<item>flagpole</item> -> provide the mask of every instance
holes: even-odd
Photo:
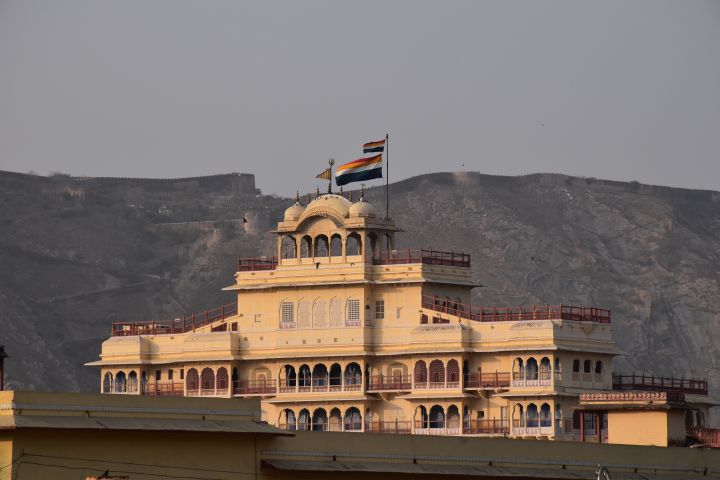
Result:
[[[386,142],[385,146],[386,162],[386,219],[389,219],[389,161],[389,134],[386,133]]]

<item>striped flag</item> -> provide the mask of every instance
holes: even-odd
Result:
[[[316,178],[320,179],[331,180],[331,168],[328,168],[316,176]]]
[[[383,140],[365,143],[363,146],[363,153],[373,153],[380,152],[380,153],[384,152],[385,147],[386,139]]]
[[[345,185],[349,183],[378,178],[382,178],[382,155],[380,154],[375,156],[367,158],[361,158],[339,166],[336,170],[335,175],[336,184],[339,186]]]

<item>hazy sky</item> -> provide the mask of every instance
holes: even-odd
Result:
[[[390,134],[391,182],[425,172],[467,170],[498,174],[549,172],[720,190],[720,1],[442,1],[303,1],[273,2],[149,0],[0,0],[0,169],[39,172],[60,171],[80,175],[178,177],[238,171],[256,174],[257,185],[265,192],[287,194],[315,189],[317,175],[332,155],[340,163],[362,156],[361,144]]]

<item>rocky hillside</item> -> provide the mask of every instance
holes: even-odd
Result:
[[[475,303],[487,305],[587,304],[612,308],[616,341],[627,355],[618,359],[615,370],[709,377],[713,391],[719,392],[720,332],[720,193],[542,174],[519,177],[488,176],[475,173],[448,173],[416,177],[391,186],[391,215],[407,232],[400,237],[401,246],[422,246],[471,252],[476,280],[486,286],[475,290]],[[173,317],[233,300],[219,289],[231,283],[236,256],[273,253],[272,239],[266,233],[292,200],[259,194],[250,175],[229,175],[177,180],[85,179],[61,176],[47,177],[4,173],[0,175],[0,338],[10,355],[8,378],[10,387],[61,390],[96,390],[99,379],[96,371],[81,364],[96,357],[113,321]],[[384,208],[384,189],[370,189],[368,198]]]

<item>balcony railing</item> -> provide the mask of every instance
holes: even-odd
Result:
[[[184,396],[184,382],[174,382],[172,383],[148,383],[143,386],[143,394],[150,396]]]
[[[366,422],[365,429],[366,432],[377,433],[408,434],[410,434],[412,430],[410,421],[400,421],[396,420],[394,421],[384,421]]]
[[[477,373],[467,374],[465,377],[464,389],[482,389],[503,388],[510,387],[510,372],[496,372],[494,373]]]
[[[274,380],[243,380],[234,382],[233,387],[233,395],[246,395],[269,394],[273,394],[277,393],[277,381],[273,379]]]
[[[388,391],[394,391],[411,390],[412,378],[410,375],[394,375],[389,376],[379,375],[375,375],[370,378],[370,383],[367,390]]]
[[[249,257],[239,258],[237,271],[241,272],[250,271],[258,271],[275,270],[278,264],[277,257],[261,256],[263,257]]]
[[[112,336],[154,335],[165,334],[178,334],[187,332],[211,323],[231,317],[237,314],[237,304],[233,303],[224,305],[198,314],[194,313],[188,316],[171,320],[154,320],[142,322],[114,322],[112,325]]]
[[[657,391],[680,392],[686,394],[708,395],[708,383],[706,379],[668,377],[640,374],[621,374],[613,373],[613,390],[634,390]]]
[[[401,264],[417,263],[470,268],[470,254],[438,251],[428,249],[418,248],[412,249],[392,250],[373,257],[372,262],[377,265]]]
[[[451,299],[424,295],[421,302],[423,308],[481,322],[518,321],[556,319],[593,322],[607,324],[611,323],[611,314],[610,310],[593,307],[578,307],[569,305],[520,307],[480,307],[454,302]]]
[[[466,421],[463,427],[463,434],[473,435],[488,434],[509,434],[509,420],[483,419],[477,419],[474,421]]]
[[[688,430],[687,435],[688,439],[694,443],[698,443],[713,448],[720,448],[720,429],[716,429],[700,427],[693,427]]]

